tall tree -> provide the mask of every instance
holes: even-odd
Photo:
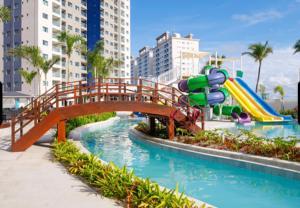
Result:
[[[57,37],[58,40],[64,45],[66,49],[67,59],[67,82],[69,82],[70,65],[70,61],[72,53],[73,53],[74,49],[77,50],[84,51],[86,46],[85,45],[85,41],[83,37],[79,35],[70,34],[69,32],[63,31]]]
[[[259,91],[262,98],[265,99],[266,99],[266,88],[263,84],[259,84],[259,86],[258,91]]]
[[[4,6],[0,6],[0,21],[5,22],[9,21],[11,18],[11,12],[9,8]]]
[[[41,70],[42,70],[44,74],[45,84],[45,93],[47,90],[47,75],[50,69],[52,69],[53,65],[54,65],[60,61],[60,57],[58,56],[53,56],[53,58],[49,60],[43,59],[42,63],[41,64]]]
[[[109,76],[109,71],[115,67],[117,67],[122,64],[122,62],[117,60],[115,60],[112,58],[105,58],[103,55],[104,48],[104,44],[103,41],[98,41],[95,46],[94,50],[88,52],[87,54],[87,58],[88,62],[91,66],[93,69],[94,78],[105,77]]]
[[[300,53],[300,39],[295,43],[294,48],[295,49],[294,54],[299,53]]]
[[[265,44],[259,43],[251,44],[248,48],[249,51],[248,51],[242,54],[246,54],[254,58],[255,62],[257,62],[259,63],[257,80],[256,85],[255,91],[257,92],[258,90],[259,81],[260,81],[261,68],[263,60],[270,54],[274,52],[273,51],[272,47],[269,46],[268,42],[267,40]]]
[[[23,69],[20,69],[19,72],[21,76],[25,81],[27,84],[31,85],[31,84],[33,80],[37,74],[37,73],[36,71],[32,71],[30,72]]]
[[[22,58],[26,60],[35,68],[37,72],[38,82],[38,90],[39,96],[41,93],[41,77],[40,79],[41,73],[40,75],[41,64],[43,61],[43,57],[41,56],[41,52],[39,48],[36,46],[32,46],[22,45],[15,48],[9,50],[8,54],[12,56],[14,56]]]
[[[283,87],[280,85],[276,86],[274,89],[274,93],[278,93],[280,95],[281,105],[281,110],[284,110],[284,99],[285,93]]]

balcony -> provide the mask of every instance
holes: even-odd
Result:
[[[58,28],[62,27],[61,26],[61,25],[60,21],[56,20],[53,19],[52,22],[53,26],[57,27]]]
[[[53,47],[52,50],[55,54],[56,53],[61,54],[61,50],[62,51],[60,47]]]
[[[54,15],[60,16],[61,15],[61,11],[59,7],[53,7],[53,9],[52,10]]]

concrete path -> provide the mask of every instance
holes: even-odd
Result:
[[[92,208],[104,208],[123,207],[114,200],[102,197],[92,189],[77,178],[67,173],[66,169],[59,163],[53,161],[51,154],[51,149],[48,145],[42,146],[33,146],[24,152],[18,153],[14,153],[7,151],[9,143],[9,135],[7,135],[9,131],[0,128],[0,207],[11,208],[25,207],[32,208],[39,208],[43,207],[56,208],[64,208],[68,207],[77,208],[87,207]]]

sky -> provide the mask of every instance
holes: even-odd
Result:
[[[294,99],[297,93],[296,86],[298,79],[298,72],[300,68],[300,54],[294,55],[292,47],[300,37],[300,0],[209,0],[131,0],[131,37],[132,55],[137,55],[139,49],[146,45],[151,46],[155,46],[155,38],[166,31],[173,32],[178,32],[184,35],[192,33],[196,39],[200,39],[200,50],[214,53],[223,54],[227,57],[239,57],[241,53],[247,51],[248,46],[253,43],[269,41],[274,51],[263,63],[261,77],[261,83],[267,86],[267,90],[272,98],[277,98],[273,93],[273,88],[277,85],[282,85],[286,92],[286,99]],[[245,79],[250,86],[254,88],[257,75],[257,64],[249,57],[243,56],[243,70],[245,75]],[[232,63],[226,63],[225,67],[232,68]],[[239,62],[235,64],[239,67]]]

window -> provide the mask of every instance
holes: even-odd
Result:
[[[44,40],[43,41],[43,45],[48,46],[48,41]]]
[[[43,32],[49,33],[48,32],[48,28],[44,26],[43,27]]]
[[[74,28],[70,25],[68,25],[68,30],[72,30]]]
[[[77,33],[81,33],[80,32],[79,28],[75,28],[75,32]]]
[[[79,17],[75,17],[75,19],[78,23],[80,21]]]
[[[74,5],[70,2],[68,2],[68,6],[71,7]]]
[[[43,58],[47,60],[48,58],[48,54],[43,54]]]
[[[79,5],[78,7],[76,4],[75,9],[79,11]]]
[[[44,19],[48,19],[48,14],[44,13],[43,12],[42,16]]]
[[[48,0],[43,0],[43,4],[46,6],[48,6]]]
[[[72,14],[68,13],[68,18],[72,18]]]

